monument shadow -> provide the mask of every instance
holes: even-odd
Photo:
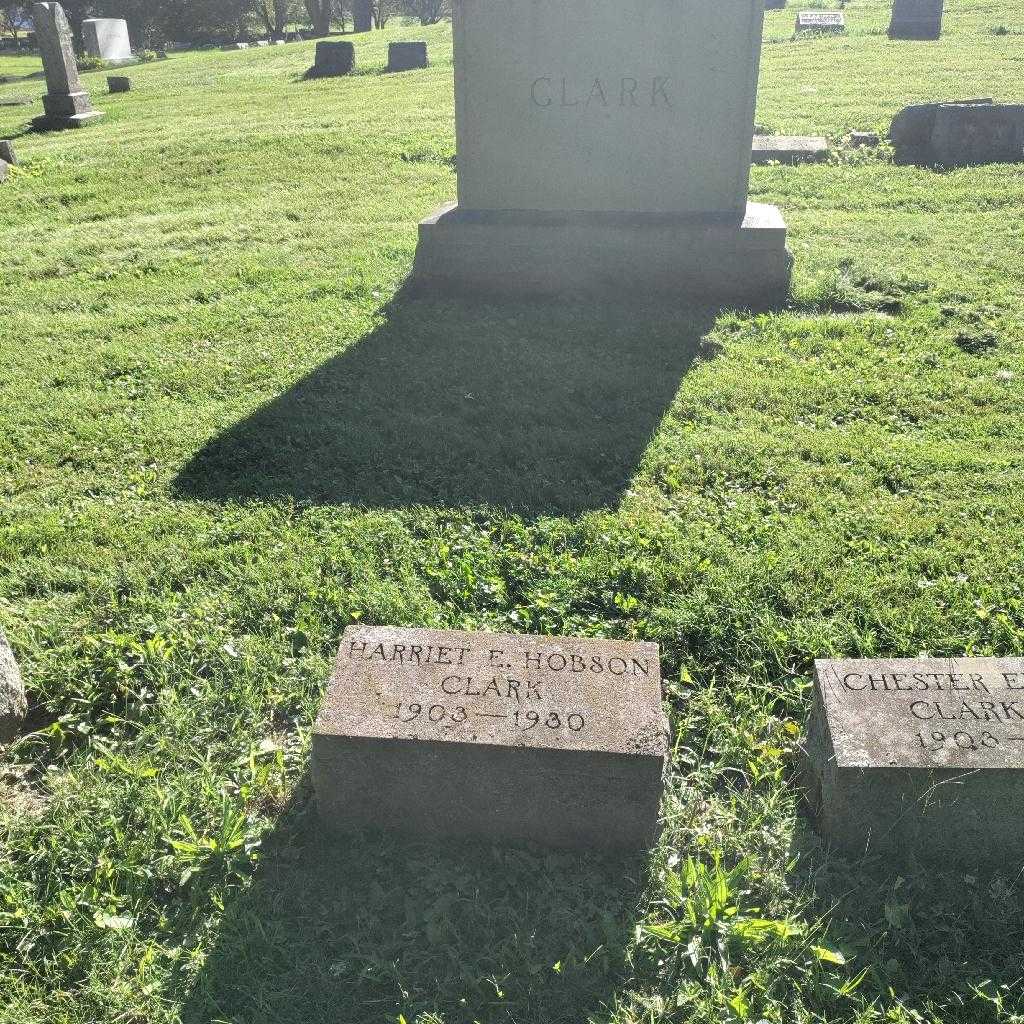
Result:
[[[614,504],[627,486],[715,318],[716,310],[543,302],[496,305],[467,300],[441,301],[401,292],[387,308],[382,325],[202,448],[181,471],[173,486],[180,496],[219,501],[288,497],[311,504],[383,507],[497,505],[527,516],[571,514]]]
[[[249,888],[227,903],[215,944],[191,989],[182,1013],[183,1024],[211,1024],[215,1021],[338,1022],[440,1020],[453,1024],[519,1021],[578,1022],[611,1001],[627,973],[625,952],[640,911],[648,870],[647,856],[606,856],[491,845],[481,842],[426,842],[377,833],[329,834],[320,823],[308,779],[303,780],[272,833],[264,839],[262,858]]]

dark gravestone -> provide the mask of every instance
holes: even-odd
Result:
[[[644,847],[656,839],[663,772],[667,755],[667,726],[662,709],[658,647],[654,644],[381,627],[347,628],[314,730],[311,772],[324,824],[336,829],[371,827],[446,837],[475,836],[498,841],[532,841],[574,847]]]
[[[940,106],[964,104],[971,105],[992,104],[992,98],[980,98],[963,101],[936,102],[910,105],[899,111],[892,123],[889,133],[889,139],[893,146],[896,161],[900,163],[928,163],[931,158],[931,143],[937,112]]]
[[[1018,861],[1024,856],[1024,833],[1016,811],[1024,799],[1024,659],[965,658],[894,661],[817,661],[815,702],[805,743],[808,801],[824,841],[853,857],[874,852],[895,859],[913,858],[970,864]]]
[[[35,124],[43,128],[57,128],[78,127],[103,115],[93,110],[89,97],[82,87],[77,67],[71,30],[61,4],[52,2],[35,3],[32,11],[47,84],[47,93],[43,98],[45,115],[36,119]]]
[[[1019,162],[1024,160],[1024,105],[1016,104],[941,105],[936,112],[931,141],[931,153],[934,163],[947,167],[964,166],[1003,162]]]
[[[944,0],[894,0],[892,14],[888,34],[890,39],[936,40],[940,38],[941,34]]]
[[[17,164],[18,162],[13,142],[10,140],[0,139],[0,159],[9,164]]]
[[[354,46],[351,42],[320,41],[316,44],[314,65],[308,73],[308,77],[328,77],[345,75],[351,72],[355,65],[355,51]]]
[[[107,79],[108,88],[111,93],[118,93],[129,92],[131,89],[131,78],[120,76],[108,76]]]
[[[427,42],[397,42],[389,44],[387,71],[392,72],[398,72],[428,67]]]

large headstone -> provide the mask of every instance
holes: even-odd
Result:
[[[394,42],[389,44],[387,71],[392,72],[399,72],[427,67],[428,62],[426,42]]]
[[[307,77],[329,77],[345,75],[351,72],[355,65],[355,48],[351,42],[322,40],[317,42],[315,50],[314,66],[307,72]]]
[[[888,35],[890,39],[936,40],[941,36],[944,0],[894,0]]]
[[[694,294],[712,301],[762,301],[787,293],[791,260],[785,248],[786,227],[776,207],[747,203],[764,0],[636,0],[596,4],[589,0],[461,0],[454,21],[458,204],[442,207],[421,224],[415,274],[420,282],[457,288],[562,294],[567,291]]]
[[[658,647],[653,644],[380,627],[352,627],[346,630],[313,735],[313,779],[322,818],[331,828],[385,828],[430,835],[468,836],[584,847],[641,847],[656,837],[668,732],[662,709]]]
[[[112,62],[133,59],[127,24],[123,19],[107,18],[85,19],[82,24],[82,33],[85,50],[88,55]]]
[[[38,45],[43,62],[48,91],[43,100],[45,114],[34,122],[42,128],[57,128],[78,127],[102,116],[102,112],[93,110],[88,94],[81,86],[70,27],[61,4],[53,2],[35,3],[32,9]]]
[[[815,705],[806,742],[810,802],[824,839],[848,854],[879,853],[891,857],[977,863],[1024,858],[1024,833],[1016,811],[1024,800],[1024,659],[963,658],[883,661],[817,661]]]
[[[1024,158],[1024,104],[949,104],[939,106],[936,112],[931,141],[932,158],[936,164],[947,167],[965,166],[1004,162],[1021,162]]]

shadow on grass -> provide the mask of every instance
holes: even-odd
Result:
[[[184,468],[174,484],[179,495],[210,500],[292,498],[316,504],[352,504],[383,507],[494,504],[529,515],[571,513],[614,504],[626,487],[716,315],[712,311],[537,303],[506,306],[412,298],[401,293],[388,309],[384,324],[204,447]]]
[[[646,859],[603,858],[492,846],[481,843],[417,843],[386,836],[332,838],[324,834],[306,780],[264,845],[263,859],[250,888],[227,907],[214,951],[208,956],[181,1016],[185,1024],[216,1021],[331,1022],[335,1024],[429,1020],[453,1024],[531,1022],[578,1024],[613,998],[625,974],[625,949],[637,918],[648,869]]]

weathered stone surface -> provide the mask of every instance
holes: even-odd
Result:
[[[845,32],[845,17],[842,11],[802,11],[797,14],[796,24],[795,28],[797,32],[806,31],[829,32]]]
[[[944,0],[894,0],[888,35],[890,39],[936,40],[941,37]]]
[[[937,164],[948,167],[975,165],[999,162],[1019,162],[1024,160],[1024,104],[951,104],[940,106],[936,112],[931,141],[931,156]]]
[[[27,713],[27,705],[24,684],[12,650],[2,630],[0,630],[0,743],[8,743],[15,738]]]
[[[0,139],[0,158],[9,164],[17,164],[18,160],[13,142],[10,140]]]
[[[752,153],[752,161],[756,164],[775,162],[790,164],[825,161],[829,155],[828,139],[821,137],[780,136],[755,136],[753,140]]]
[[[593,293],[667,290],[671,295],[702,289],[710,272],[693,279],[694,255],[674,247],[710,240],[709,265],[730,267],[716,290],[721,295],[744,279],[744,260],[749,260],[749,284],[731,297],[748,302],[751,292],[785,294],[790,266],[782,220],[747,204],[752,132],[763,19],[763,0],[687,0],[625,0],[626,6],[579,0],[507,0],[463,0],[454,11],[458,208],[441,207],[421,224],[415,277],[426,285],[529,293],[557,291],[562,285]],[[566,231],[589,246],[572,267],[554,263],[548,253],[563,253]]]
[[[108,88],[111,93],[121,93],[131,91],[131,78],[120,76],[108,76],[107,79]]]
[[[355,66],[355,48],[351,42],[337,41],[320,41],[316,44],[314,65],[307,74],[311,77],[328,77],[345,75],[351,72]]]
[[[2,159],[0,159],[0,184],[7,179],[8,173],[8,163]]]
[[[32,9],[38,45],[43,62],[48,91],[43,98],[44,116],[35,120],[37,126],[43,128],[60,128],[79,127],[103,115],[92,108],[88,94],[82,89],[75,56],[71,31],[63,9],[58,2],[35,3]]]
[[[662,710],[658,648],[652,644],[379,627],[347,628],[313,734],[313,779],[324,822],[338,828],[369,827],[572,846],[643,846],[655,839],[668,731]]]
[[[787,0],[765,0],[765,10],[780,10],[785,9]]]
[[[389,44],[387,71],[392,72],[399,72],[428,67],[427,42],[395,42]]]
[[[971,100],[934,102],[910,105],[900,110],[895,117],[889,130],[889,139],[893,146],[897,162],[927,162],[931,155],[931,142],[937,112],[940,106],[964,104],[973,105],[984,105],[993,103],[992,98],[979,98]]]
[[[1024,796],[1024,659],[965,658],[879,661],[817,661],[815,703],[805,745],[809,802],[824,839],[850,855],[876,852],[890,857],[975,862],[1024,858],[1024,832],[1012,811]]]
[[[879,146],[881,140],[878,134],[874,132],[863,132],[855,131],[850,133],[849,140],[851,147],[856,148],[867,148]]]
[[[82,36],[86,53],[91,56],[114,62],[133,59],[127,24],[123,19],[109,18],[93,18],[84,20],[82,24]]]

